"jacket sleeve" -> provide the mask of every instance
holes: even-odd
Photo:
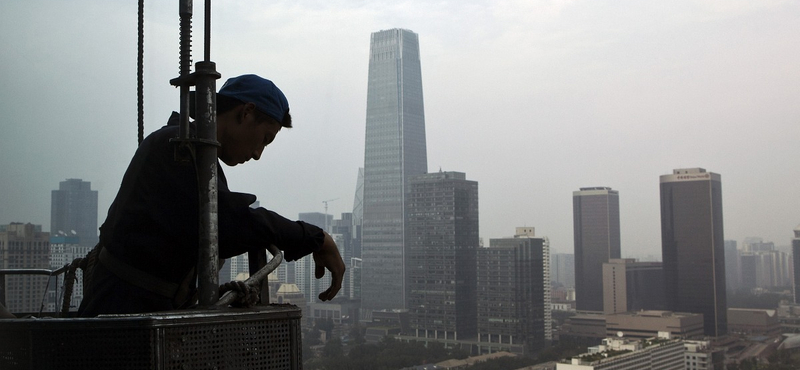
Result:
[[[218,195],[219,233],[220,257],[227,258],[253,250],[262,249],[269,244],[274,244],[284,252],[284,256],[287,261],[293,261],[320,249],[324,239],[323,230],[316,226],[300,221],[293,221],[265,208],[251,208],[250,206],[257,198],[251,194],[231,192],[221,186]]]

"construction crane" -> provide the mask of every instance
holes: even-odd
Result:
[[[325,230],[326,232],[330,232],[329,226],[328,223],[328,203],[340,199],[338,198],[332,198],[334,199],[325,200],[321,202],[324,203],[325,211]]]

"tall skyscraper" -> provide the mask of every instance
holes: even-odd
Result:
[[[701,168],[675,169],[672,174],[660,176],[662,248],[665,284],[665,296],[669,311],[699,313],[704,314],[704,334],[710,336],[720,336],[727,333],[727,315],[721,178],[719,174],[708,172]]]
[[[72,236],[78,236],[80,246],[93,247],[98,243],[98,192],[91,189],[91,183],[80,179],[68,179],[59,183],[59,190],[52,190],[51,203],[51,231],[54,235],[59,232]]]
[[[576,310],[603,312],[603,264],[612,259],[620,259],[620,220],[618,191],[613,190],[609,187],[587,187],[573,193],[574,246]]]
[[[476,254],[479,247],[478,192],[478,182],[466,180],[464,172],[439,172],[415,176],[409,179],[406,212],[406,267],[408,308],[411,325],[416,337],[456,340],[476,337]]]
[[[427,173],[427,162],[424,113],[418,35],[408,30],[398,28],[371,33],[366,120],[362,244],[363,273],[362,278],[362,311],[367,314],[375,309],[404,308],[406,303],[404,281],[404,235],[406,182],[411,176]]]
[[[524,343],[526,352],[535,353],[544,348],[552,338],[551,313],[549,283],[549,242],[547,238],[536,237],[532,228],[518,228],[514,238],[490,239],[490,247],[478,249],[478,319],[479,343],[496,343],[502,345],[520,344]]]
[[[575,284],[575,263],[574,254],[560,253],[552,253],[550,267],[551,275],[551,281],[558,283],[567,288],[574,288]]]
[[[725,258],[726,282],[727,290],[734,292],[740,288],[741,264],[739,251],[737,247],[737,242],[734,240],[724,240]]]
[[[294,281],[309,303],[317,301],[317,295],[326,289],[330,286],[330,274],[326,273],[323,279],[316,279],[315,274],[315,264],[312,258],[303,258],[286,265],[289,271],[294,270]],[[322,228],[332,223],[333,216],[317,212],[311,212],[307,213],[300,213],[297,219]],[[333,237],[342,256],[344,255],[343,246],[344,244],[340,234],[336,234],[331,236]],[[293,269],[289,268],[290,265]]]
[[[49,262],[49,233],[42,232],[40,225],[13,223],[0,226],[0,269],[46,269],[50,267]],[[5,280],[6,285],[0,289],[5,289],[5,306],[10,312],[19,313],[38,313],[45,293],[48,277],[39,275],[8,275]]]
[[[794,271],[793,278],[793,283],[794,303],[800,303],[800,224],[793,230],[794,234],[794,238],[792,240],[792,248],[793,270]]]

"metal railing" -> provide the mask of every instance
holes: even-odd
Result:
[[[0,305],[6,307],[6,275],[38,275],[52,277],[56,277],[56,286],[58,286],[58,275],[65,274],[69,268],[69,264],[55,270],[49,269],[0,269]],[[39,312],[40,316],[43,311],[50,281],[48,278],[48,282],[45,288],[44,294]],[[56,307],[56,313],[58,312],[57,305]]]

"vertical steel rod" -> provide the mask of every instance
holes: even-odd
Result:
[[[200,306],[205,307],[213,305],[219,299],[218,270],[218,185],[216,100],[216,80],[221,76],[215,69],[215,63],[205,61],[196,63],[196,119],[197,131],[196,166],[198,174],[198,190],[200,197],[200,238],[198,258],[198,302]]]

